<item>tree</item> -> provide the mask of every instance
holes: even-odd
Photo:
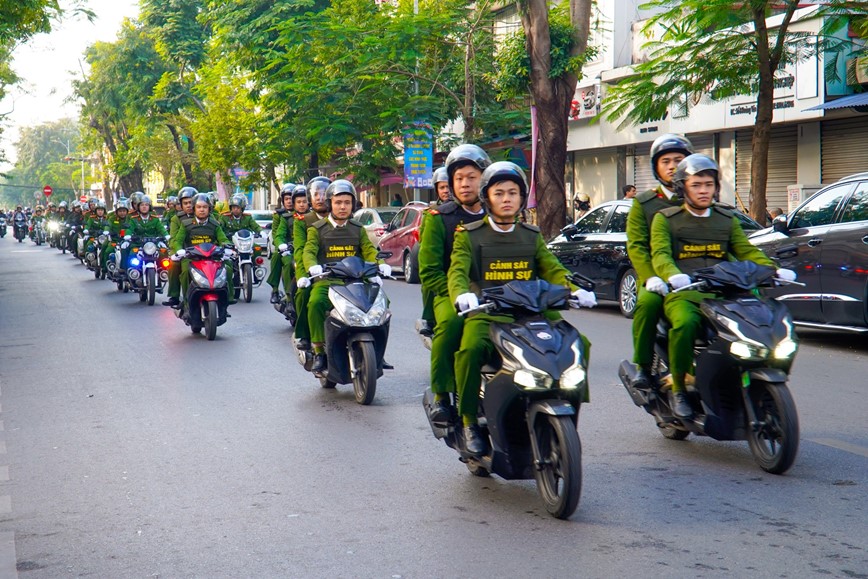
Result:
[[[850,43],[835,34],[846,24],[848,14],[868,14],[866,3],[849,0],[829,0],[814,14],[825,19],[818,39],[805,32],[795,32],[791,29],[797,9],[805,4],[795,0],[753,0],[749,2],[733,2],[729,0],[653,0],[642,7],[658,11],[647,22],[643,30],[648,35],[661,28],[663,33],[659,41],[649,42],[650,59],[634,67],[634,75],[611,88],[604,102],[607,120],[639,123],[664,118],[670,105],[709,93],[713,99],[723,99],[738,95],[757,93],[757,108],[752,140],[750,214],[762,223],[765,219],[768,152],[774,109],[773,97],[775,77],[786,65],[814,56],[821,50],[842,53]],[[775,14],[780,22],[770,28],[767,19]]]
[[[522,95],[529,88],[536,114],[539,131],[534,176],[538,222],[545,236],[551,236],[565,225],[566,212],[565,182],[566,153],[569,111],[583,64],[595,51],[588,46],[591,23],[592,0],[573,0],[554,5],[546,0],[519,0],[519,5],[523,34],[517,34],[508,39],[498,57],[498,84],[502,98],[513,98]]]

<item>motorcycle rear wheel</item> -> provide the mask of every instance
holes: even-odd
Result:
[[[757,419],[765,425],[758,430],[748,427],[748,442],[755,460],[762,469],[773,474],[782,474],[790,468],[795,460],[799,444],[799,426],[797,410],[788,388],[785,384],[769,383],[755,380],[750,386],[751,398],[756,409]]]
[[[545,463],[541,469],[535,470],[535,476],[538,490],[547,511],[556,518],[565,519],[571,516],[577,508],[581,492],[581,443],[575,426],[569,416],[538,416],[535,428],[535,433],[537,438],[541,456]]]
[[[207,301],[202,309],[202,315],[204,318],[204,325],[206,337],[209,341],[213,341],[216,337],[218,321],[218,309],[216,301]]]
[[[147,302],[148,306],[153,306],[155,301],[156,281],[156,272],[152,269],[148,269],[146,276],[146,284]]]
[[[376,391],[377,369],[377,361],[373,342],[357,342],[352,345],[350,355],[354,356],[354,366],[358,371],[353,378],[353,385],[355,398],[356,402],[362,405],[369,405],[373,401]]]
[[[243,295],[245,303],[249,303],[252,301],[253,289],[253,273],[251,264],[246,263],[242,265],[243,291]]]

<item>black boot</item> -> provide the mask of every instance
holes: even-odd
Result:
[[[280,296],[278,290],[273,290],[271,294],[270,303],[273,304],[278,304],[280,301]]]
[[[179,306],[180,302],[179,298],[175,297],[171,297],[167,300],[162,302],[162,305],[172,307],[174,308]]]
[[[435,401],[431,408],[428,416],[430,421],[437,424],[447,424],[453,421],[453,412],[452,407],[447,398],[443,400]]]
[[[483,436],[482,437],[478,424],[464,427],[464,434],[465,448],[466,452],[477,457],[483,455],[487,452],[488,446],[487,442]]]
[[[296,340],[295,344],[297,349],[303,351],[309,351],[311,348],[311,344],[309,340],[303,338]]]
[[[656,389],[658,385],[656,380],[647,369],[640,367],[638,373],[635,378],[631,383],[631,387],[636,389],[650,391],[648,390]]]
[[[688,419],[693,416],[693,410],[688,402],[684,392],[672,392],[670,398],[670,402],[674,415],[679,418]]]
[[[325,370],[327,367],[327,361],[325,353],[315,353],[314,356],[311,369],[311,372],[319,372]]]

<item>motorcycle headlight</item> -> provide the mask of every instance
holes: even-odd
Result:
[[[133,257],[129,259],[129,262],[130,266],[134,267],[138,267],[141,263],[138,257]]]
[[[215,287],[222,287],[227,285],[227,277],[226,268],[219,270],[215,278]]]
[[[515,371],[513,379],[516,384],[526,389],[550,389],[554,380],[547,374],[527,369],[520,369]]]
[[[577,389],[587,380],[587,373],[585,368],[582,364],[581,352],[578,341],[570,346],[574,354],[574,362],[569,368],[562,373],[560,383],[561,389]]]
[[[142,250],[146,255],[151,256],[155,256],[157,253],[157,247],[155,243],[151,242],[147,242],[143,245]]]
[[[792,358],[798,350],[798,343],[790,338],[788,337],[780,341],[774,348],[773,357],[778,360],[784,360]]]
[[[751,361],[749,360],[757,361],[766,359],[769,354],[769,349],[755,342],[741,341],[736,341],[731,343],[730,348],[730,353],[734,356],[741,359]]]
[[[210,283],[206,276],[201,272],[195,268],[191,268],[190,271],[192,277],[196,284],[196,285],[204,287],[210,287]]]
[[[98,238],[98,243],[101,245],[105,244],[108,239],[107,236],[104,235],[100,235]]]
[[[335,292],[330,291],[329,293],[334,310],[342,321],[351,326],[364,327],[371,327],[381,325],[388,312],[385,293],[381,289],[370,309],[366,312],[362,311],[342,296]]]
[[[253,249],[253,238],[237,238],[233,239],[236,249],[240,253],[251,253]]]

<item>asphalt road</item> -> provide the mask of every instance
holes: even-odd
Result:
[[[786,476],[767,475],[754,464],[746,443],[724,443],[690,437],[685,443],[666,440],[617,383],[616,364],[630,353],[629,324],[612,305],[567,315],[593,341],[591,375],[592,401],[580,411],[584,482],[580,507],[569,521],[555,520],[544,511],[533,483],[473,478],[451,450],[432,437],[420,403],[428,372],[427,354],[412,329],[419,310],[418,286],[387,282],[394,316],[387,359],[397,367],[381,379],[373,406],[357,406],[348,387],[326,392],[298,365],[290,346],[291,328],[268,304],[268,288],[259,288],[252,304],[237,304],[213,343],[192,334],[166,307],[149,307],[95,279],[71,257],[7,238],[0,240],[0,575],[27,577],[531,577],[868,577],[868,426],[865,401],[868,348],[865,337],[805,333],[790,383],[800,413],[802,441],[796,464]]]

